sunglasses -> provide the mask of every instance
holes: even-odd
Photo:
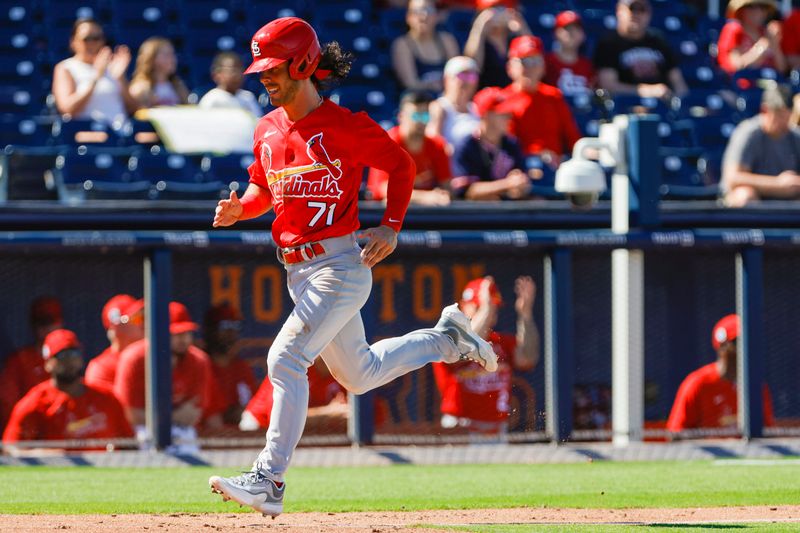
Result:
[[[84,42],[97,42],[104,41],[105,39],[104,35],[100,34],[91,34],[82,38],[83,43]]]
[[[524,67],[533,67],[540,66],[544,64],[544,60],[541,56],[537,55],[538,56],[532,56],[521,58],[517,58]]]
[[[411,120],[415,122],[419,123],[428,124],[430,116],[428,112],[413,112],[410,116]]]
[[[433,7],[425,7],[421,8],[418,8],[410,10],[411,13],[419,16],[426,15],[430,16],[436,14],[437,10]]]
[[[124,315],[120,317],[120,324],[130,324],[138,326],[142,326],[144,323],[144,316],[143,312],[138,312],[132,315]]]
[[[468,83],[474,83],[478,81],[479,77],[478,73],[470,71],[464,71],[466,72],[461,72],[455,75],[456,78],[463,82]]]

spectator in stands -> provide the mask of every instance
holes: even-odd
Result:
[[[522,152],[526,155],[537,155],[554,169],[558,166],[564,154],[570,153],[573,145],[581,135],[572,113],[561,92],[556,88],[541,82],[544,72],[543,42],[537,37],[528,35],[517,37],[511,42],[507,67],[512,83],[503,90],[513,108],[510,133],[518,139]]]
[[[734,429],[737,425],[737,341],[740,329],[740,321],[738,315],[732,314],[721,318],[712,330],[712,345],[717,355],[716,361],[708,364],[690,373],[680,385],[667,424],[667,430],[676,433],[687,429],[704,428],[725,428]],[[774,426],[771,396],[768,388],[765,383],[762,390],[764,422],[766,426]]]
[[[433,363],[434,376],[441,398],[441,425],[445,428],[464,427],[476,432],[502,435],[506,433],[511,404],[512,375],[514,370],[527,371],[534,369],[540,359],[540,338],[538,329],[533,319],[533,308],[537,287],[530,276],[519,276],[515,282],[516,335],[496,332],[494,328],[498,320],[498,308],[503,304],[499,289],[491,276],[471,280],[464,289],[459,306],[466,316],[470,317],[473,330],[490,343],[498,357],[498,370],[494,373],[487,372],[475,362],[467,361],[449,365]]]
[[[449,32],[437,31],[438,13],[435,0],[409,0],[406,19],[409,29],[406,34],[395,39],[391,46],[392,67],[402,89],[420,89],[438,93],[442,91],[443,85],[442,79],[444,66],[448,59],[458,54],[459,48],[457,41]]]
[[[4,445],[21,441],[38,440],[103,439],[133,437],[133,432],[125,417],[122,406],[110,391],[84,383],[83,377],[84,355],[81,346],[74,332],[64,329],[58,329],[49,333],[43,343],[40,357],[49,378],[32,388],[15,406],[3,435]]]
[[[476,93],[474,100],[478,114],[481,118],[477,129],[474,134],[464,139],[455,149],[453,160],[453,178],[451,188],[454,197],[475,200],[523,199],[527,197],[531,188],[531,180],[524,170],[526,167],[524,157],[516,140],[507,134],[509,126],[515,106],[499,87],[487,87]]]
[[[63,316],[61,302],[55,298],[47,296],[42,296],[32,301],[30,308],[29,321],[33,335],[34,343],[16,350],[6,358],[4,367],[0,373],[0,429],[5,424],[14,406],[31,388],[47,379],[48,375],[41,355],[44,341],[49,333],[63,326]]]
[[[732,133],[723,157],[721,187],[726,205],[730,207],[741,207],[761,199],[797,199],[800,195],[800,132],[790,124],[792,104],[791,90],[787,86],[775,85],[765,89],[762,96],[760,113],[739,123]]]
[[[92,359],[87,366],[85,376],[86,383],[92,385],[109,389],[113,389],[119,358],[122,351],[134,342],[141,340],[144,336],[144,301],[127,294],[118,294],[109,299],[102,309],[101,320],[110,344],[103,352]]]
[[[434,137],[426,135],[426,127],[429,121],[429,107],[431,100],[430,94],[424,91],[412,90],[404,93],[400,100],[398,116],[398,125],[388,131],[389,136],[411,155],[416,165],[416,175],[411,197],[411,203],[433,206],[449,205],[450,201],[449,183],[452,177],[445,139],[439,136]],[[388,173],[372,167],[369,172],[367,186],[373,200],[385,200],[389,178]]]
[[[306,428],[311,425],[322,426],[347,419],[348,413],[346,393],[343,388],[333,377],[324,362],[322,357],[318,357],[313,365],[309,367],[307,373],[309,384],[309,398]],[[272,410],[273,386],[266,375],[256,393],[243,411],[239,425],[239,429],[243,431],[251,431],[268,428]]]
[[[794,8],[784,20],[780,33],[780,42],[781,50],[786,60],[788,70],[795,70],[800,69],[800,9]]]
[[[667,98],[673,95],[681,96],[689,92],[672,50],[664,39],[649,29],[652,11],[649,0],[618,0],[616,7],[617,26],[615,31],[610,32],[598,41],[593,60],[597,75],[598,86],[612,94],[637,94],[642,97]]]
[[[170,323],[172,375],[172,419],[175,426],[191,428],[199,425],[204,417],[214,420],[213,425],[218,428],[221,424],[221,416],[216,408],[221,404],[213,377],[211,362],[207,354],[192,344],[194,334],[200,327],[192,321],[187,309],[182,303],[170,302],[169,307]],[[145,354],[148,349],[147,340],[143,339],[128,346],[120,355],[113,391],[124,407],[127,418],[134,427],[143,426],[145,422]]]
[[[574,11],[563,11],[556,16],[555,22],[554,35],[556,43],[554,50],[545,55],[545,72],[543,80],[546,84],[557,87],[565,96],[572,96],[590,93],[595,83],[595,75],[594,68],[590,59],[580,54],[580,50],[586,38],[580,16]]]
[[[777,3],[773,0],[733,0],[728,4],[727,11],[728,21],[722,29],[718,42],[718,61],[721,68],[730,74],[743,69],[770,67],[780,72],[787,71],[787,62],[781,47],[781,22],[776,20],[769,21],[777,12]]]
[[[130,91],[141,107],[169,106],[182,104],[186,104],[188,100],[188,90],[176,71],[177,67],[177,60],[174,48],[170,41],[162,37],[151,37],[143,42],[138,51]]]
[[[221,412],[223,424],[237,426],[243,411],[257,390],[256,382],[252,367],[244,360],[240,358],[237,350],[243,318],[239,310],[226,302],[212,307],[205,314],[204,327],[205,337],[204,348],[211,360],[211,368],[216,381],[221,402],[218,408]]]
[[[477,65],[473,59],[465,56],[457,56],[450,59],[445,66],[444,75],[444,93],[430,104],[430,119],[426,133],[431,136],[442,136],[446,141],[450,150],[475,131],[480,120],[472,100],[476,90],[479,76]]]
[[[70,37],[70,48],[74,52],[73,56],[60,62],[55,66],[53,74],[52,91],[57,109],[60,114],[78,119],[91,119],[115,125],[119,125],[139,107],[129,90],[126,71],[131,60],[131,53],[127,46],[121,45],[112,50],[106,44],[106,40],[102,27],[95,19],[81,18],[74,23]]]
[[[491,86],[504,86],[511,82],[505,69],[509,43],[517,35],[531,35],[529,26],[518,10],[516,0],[477,0],[476,7],[480,10],[471,28],[464,50],[464,55],[472,57],[478,65],[480,74],[479,83],[479,89]]]
[[[216,86],[202,97],[198,104],[202,108],[239,108],[249,112],[257,118],[263,116],[263,111],[254,94],[248,90],[242,89],[243,77],[243,67],[241,59],[237,54],[230,52],[220,52],[214,57],[211,67],[211,77]]]

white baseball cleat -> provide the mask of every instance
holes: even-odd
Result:
[[[459,309],[455,303],[444,308],[440,319],[434,329],[442,331],[453,339],[461,355],[460,360],[470,359],[478,363],[489,372],[494,372],[498,369],[497,356],[489,343],[472,330],[469,318]]]
[[[221,494],[224,501],[233,500],[240,504],[249,506],[260,512],[265,516],[275,517],[282,513],[283,507],[283,498],[285,490],[285,482],[279,487],[273,480],[258,471],[251,471],[238,476],[226,478],[218,476],[211,476],[208,481],[213,493]]]

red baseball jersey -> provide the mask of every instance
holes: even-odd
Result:
[[[291,247],[304,243],[350,234],[359,228],[357,199],[365,166],[381,169],[390,175],[387,206],[382,223],[399,231],[410,199],[415,171],[413,160],[406,152],[390,139],[386,132],[363,112],[354,113],[326,99],[318,108],[296,122],[289,121],[283,108],[275,109],[260,120],[254,134],[254,163],[249,167],[250,181],[269,192],[275,213],[272,229],[273,239],[282,247]]]
[[[133,432],[125,416],[122,406],[111,392],[85,385],[84,392],[80,397],[73,397],[55,387],[50,379],[34,387],[15,406],[8,425],[3,435],[3,442],[7,443],[28,440],[102,439],[132,437]]]
[[[516,347],[516,339],[514,335],[491,332],[488,339],[498,357],[498,370],[493,373],[488,372],[477,363],[469,361],[450,364],[438,362],[433,364],[434,377],[442,399],[440,409],[443,414],[485,422],[502,422],[508,418],[510,410],[513,353]]]
[[[119,359],[120,352],[110,345],[100,354],[89,361],[85,372],[84,381],[88,384],[107,389],[112,390],[114,386],[114,382]]]
[[[211,409],[216,410],[220,404],[213,377],[210,359],[206,353],[194,346],[190,346],[188,352],[175,362],[172,368],[172,405],[178,406],[189,400],[196,400],[206,413]],[[144,339],[130,345],[121,352],[113,391],[124,407],[141,409],[145,408],[145,355],[147,343]]]
[[[581,56],[572,64],[564,63],[555,52],[551,52],[545,55],[545,74],[542,80],[545,84],[553,86],[557,88],[564,94],[570,95],[581,94],[587,94],[595,84],[595,75],[594,68],[591,62],[587,57]]]
[[[451,166],[446,146],[446,140],[440,136],[424,136],[422,150],[413,153],[408,150],[401,137],[399,125],[388,131],[390,138],[407,151],[414,161],[416,168],[416,176],[414,180],[413,189],[422,190],[431,190],[437,187],[445,186],[452,178]],[[384,171],[372,167],[369,172],[367,187],[372,194],[372,200],[383,200],[386,195],[386,189],[390,176]]]
[[[692,428],[735,428],[737,423],[737,414],[738,410],[736,384],[723,378],[720,374],[716,361],[699,368],[688,375],[680,386],[667,423],[667,429],[674,432]],[[774,420],[771,397],[769,390],[765,383],[762,390],[764,422],[766,426],[774,426]]]
[[[341,386],[331,375],[324,376],[319,373],[313,364],[307,371],[309,386],[309,401],[308,408],[328,405],[338,393],[343,390]],[[245,409],[252,414],[262,428],[268,427],[273,403],[273,387],[267,375],[263,380],[256,393]]]
[[[518,140],[525,155],[534,154],[547,150],[559,155],[568,154],[581,135],[574,118],[560,91],[556,88],[547,84],[539,83],[535,92],[519,91],[511,84],[502,90],[513,104],[513,117],[511,122],[510,131]]]
[[[217,384],[220,403],[219,410],[224,411],[233,406],[247,406],[256,392],[257,388],[252,368],[247,362],[236,357],[226,366],[219,366],[212,358],[211,362],[213,375]]]

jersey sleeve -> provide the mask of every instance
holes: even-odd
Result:
[[[37,412],[36,400],[30,395],[26,395],[14,406],[8,423],[3,434],[3,443],[10,443],[28,440],[36,440],[41,437],[40,432],[40,426],[42,422],[40,413]]]
[[[386,196],[387,206],[381,224],[388,226],[396,231],[400,230],[411,196],[416,170],[415,164],[411,156],[396,143],[389,136],[380,126],[363,112],[352,114],[352,124],[348,125],[346,131],[350,132],[352,143],[356,150],[355,157],[361,165],[384,171],[388,176],[388,184]]]
[[[145,358],[142,353],[143,347],[133,345],[122,352],[114,384],[114,394],[119,401],[125,408],[134,409],[141,409],[145,408]]]
[[[685,429],[696,427],[697,423],[696,402],[697,387],[689,375],[682,383],[679,388],[667,422],[667,429],[672,432],[678,432]]]
[[[569,155],[575,143],[581,138],[581,134],[574,117],[566,101],[559,91],[558,109],[561,123],[563,127],[562,132],[562,143],[564,154]]]
[[[741,44],[742,32],[742,27],[738,22],[730,21],[724,25],[720,34],[717,45],[718,49],[718,61],[722,69],[730,73],[735,71],[730,61],[729,54]]]

